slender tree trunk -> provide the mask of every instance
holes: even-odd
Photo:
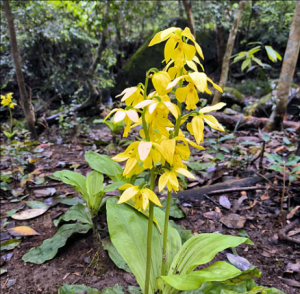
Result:
[[[283,62],[279,81],[277,91],[277,102],[276,107],[273,111],[267,124],[265,130],[269,132],[275,130],[282,130],[282,124],[286,111],[287,103],[289,95],[290,88],[295,70],[297,61],[299,57],[300,39],[300,0],[298,0],[295,9],[292,23],[288,41],[285,53]]]
[[[187,17],[188,24],[191,32],[194,37],[195,37],[195,29],[194,22],[192,14],[192,1],[182,0],[186,13]]]
[[[217,23],[216,27],[217,45],[217,50],[218,60],[219,70],[221,67],[223,58],[225,50],[225,31],[223,26],[219,24],[219,26]]]
[[[37,135],[35,127],[35,120],[36,122],[34,108],[27,94],[25,86],[24,77],[22,72],[21,61],[21,57],[18,48],[17,43],[14,23],[10,7],[8,0],[3,0],[3,5],[8,25],[12,55],[14,63],[16,74],[19,89],[20,97],[20,104],[24,112],[27,124],[28,130],[30,131],[32,139],[37,139]]]
[[[226,86],[228,75],[230,59],[229,59],[232,54],[232,52],[236,36],[238,29],[239,23],[246,5],[246,1],[244,0],[239,2],[239,6],[235,16],[234,19],[231,31],[228,39],[225,53],[223,58],[221,75],[219,83],[219,87],[223,88]],[[218,91],[216,91],[213,99],[212,104],[216,104],[216,103],[220,102],[222,93]]]

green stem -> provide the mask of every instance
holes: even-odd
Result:
[[[161,275],[166,275],[165,269],[165,265],[167,260],[167,245],[168,233],[169,215],[171,203],[171,191],[168,191],[167,198],[167,202],[166,207],[164,224],[163,239],[162,258]]]
[[[8,108],[10,113],[10,135],[12,132],[12,126],[13,122],[12,113],[10,108]]]
[[[147,242],[147,252],[146,269],[145,288],[145,294],[149,294],[150,275],[151,271],[151,263],[152,243],[152,235],[153,221],[153,217],[154,205],[150,200],[149,207],[148,227]],[[151,177],[150,188],[153,192],[154,191],[155,185],[155,171],[153,167],[151,170]]]

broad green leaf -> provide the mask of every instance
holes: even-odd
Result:
[[[101,294],[124,294],[123,287],[119,285],[116,285],[112,288],[105,288],[102,292],[101,290]]]
[[[220,161],[224,161],[225,159],[224,155],[222,155],[224,154],[219,152],[217,153],[216,154],[216,158],[220,160]]]
[[[59,248],[63,247],[66,243],[68,238],[75,233],[79,233],[84,234],[88,232],[92,227],[92,225],[88,224],[74,223],[76,224],[66,224],[61,227],[53,237],[45,240],[39,247],[31,248],[28,253],[27,253],[21,258],[25,262],[29,262],[37,264],[41,264],[48,260],[52,259],[56,255]]]
[[[283,142],[287,145],[291,145],[291,143],[288,138],[284,137],[283,140]]]
[[[294,173],[298,171],[300,171],[300,165],[296,166],[294,169],[293,167],[292,173]]]
[[[286,165],[289,166],[294,165],[298,163],[300,159],[300,156],[290,155],[292,156],[289,156],[286,162]]]
[[[251,141],[244,141],[239,144],[243,145],[256,145],[256,143]]]
[[[135,276],[138,283],[143,291],[145,286],[145,271],[146,259],[147,235],[148,219],[131,207],[125,204],[117,205],[117,199],[113,198],[109,198],[106,205],[107,211],[107,219],[111,240],[114,245],[129,267]],[[155,280],[161,273],[161,264],[162,258],[161,254],[157,254],[157,252],[161,253],[162,249],[162,237],[157,227],[153,224],[152,253],[152,265],[150,279],[150,286],[149,293],[155,293]],[[166,269],[168,270],[171,262],[181,246],[181,242],[180,237],[177,231],[169,225],[168,232],[168,243]],[[154,215],[158,222],[159,226],[163,229],[164,225],[164,212],[157,208],[154,208]]]
[[[259,46],[257,46],[253,48],[248,51],[249,55],[252,55],[261,50],[261,47]]]
[[[85,154],[85,160],[87,161],[91,168],[101,173],[106,175],[112,179],[114,181],[121,180],[119,181],[123,180],[123,171],[120,165],[116,162],[112,160],[109,156],[105,155],[101,155],[95,152],[91,151],[87,151]]]
[[[10,239],[5,241],[0,244],[0,251],[7,250],[11,250],[13,249],[21,243],[21,240],[19,239]]]
[[[92,220],[91,215],[90,213],[86,211],[86,207],[82,204],[81,203],[77,203],[76,205],[71,207],[68,211],[53,222],[56,227],[60,224],[61,221],[66,221],[64,222],[72,221],[76,221],[78,220],[85,224],[93,225],[92,224]]]
[[[296,174],[292,174],[290,175],[289,176],[289,182],[291,183],[299,177],[300,176]]]
[[[272,62],[276,62],[277,60],[277,56],[274,49],[273,50],[272,46],[265,46],[266,51],[269,58]]]
[[[210,162],[205,162],[201,163],[197,162],[189,162],[188,161],[187,166],[193,170],[197,171],[201,171],[206,170],[209,168],[211,168],[215,167],[216,163],[212,161]]]
[[[241,71],[243,72],[246,67],[249,66],[249,65],[251,61],[250,59],[245,59],[247,60],[244,60],[241,66]]]
[[[75,294],[79,293],[94,294],[99,294],[102,293],[98,290],[94,288],[89,287],[84,285],[72,285],[64,284],[64,285],[58,288],[58,294]]]
[[[179,275],[175,275],[161,276],[162,279],[174,288],[181,290],[194,290],[199,288],[203,283],[211,281],[225,281],[231,278],[233,278],[241,274],[241,271],[232,265],[222,261],[218,261],[213,264],[203,269],[198,271],[194,271],[188,274]]]
[[[217,140],[220,142],[231,139],[234,139],[236,137],[232,134],[227,135],[223,136],[219,139]]]
[[[223,235],[216,233],[205,233],[203,234],[199,234],[189,239],[182,247],[175,257],[171,265],[169,275],[173,275],[178,273],[183,274],[189,273],[195,269],[198,265],[204,264],[211,261],[215,256],[219,252],[224,250],[230,247],[235,247],[243,243],[249,244],[253,244],[248,238],[238,237],[227,235]]]
[[[73,206],[79,203],[83,203],[83,200],[80,198],[74,197],[76,198],[66,198],[59,200],[59,203],[71,206]]]
[[[178,207],[179,201],[177,198],[171,198],[170,213],[169,212],[170,217],[177,218],[177,219],[184,218],[185,216],[182,210]],[[165,199],[160,201],[163,206],[161,209],[165,212],[166,208],[167,200]]]
[[[72,186],[82,197],[85,202],[87,202],[88,192],[87,194],[86,185],[86,177],[76,172],[74,172],[67,170],[61,170],[63,171],[58,171],[53,174],[56,178],[58,178],[63,182]]]
[[[26,201],[26,205],[32,209],[38,209],[42,208],[46,209],[50,207],[49,206],[40,201]]]
[[[278,165],[273,165],[271,166],[267,169],[274,170],[279,172],[283,172],[284,170],[284,168]]]
[[[264,134],[262,137],[262,139],[266,142],[268,142],[271,138],[271,136],[267,134]]]
[[[86,187],[88,194],[87,201],[87,205],[91,214],[93,218],[98,212],[100,208],[100,205],[104,195],[103,188],[103,180],[104,178],[102,174],[97,171],[93,170],[87,177],[86,183]]]
[[[275,161],[279,163],[283,164],[284,161],[282,157],[276,154],[274,154],[266,153],[266,157],[270,160],[271,163]]]
[[[228,280],[223,282],[227,284],[234,285],[239,284],[250,279],[254,277],[258,278],[261,276],[261,272],[256,268],[258,267],[253,266],[248,269],[240,273],[241,274]]]
[[[124,260],[118,252],[112,243],[109,237],[107,238],[106,238],[101,241],[102,243],[103,248],[108,251],[109,256],[116,266],[121,269],[129,273],[132,273],[130,269]]]
[[[262,63],[260,59],[253,57],[252,58],[253,62],[254,61],[264,68],[264,64]]]

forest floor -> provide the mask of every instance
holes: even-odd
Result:
[[[219,135],[206,129],[206,138],[210,140],[205,146],[206,151],[192,150],[192,164],[188,167],[197,176],[196,180],[183,183],[189,191],[189,197],[185,198],[178,192],[179,206],[183,212],[184,218],[174,219],[175,223],[183,226],[194,234],[216,232],[224,234],[249,236],[255,246],[244,245],[237,248],[238,254],[246,258],[262,272],[261,278],[255,279],[257,283],[265,286],[278,288],[288,294],[295,294],[300,292],[300,224],[286,232],[287,236],[294,238],[295,242],[282,239],[281,230],[299,217],[300,193],[300,184],[299,175],[291,184],[287,181],[290,170],[298,165],[285,166],[286,173],[267,169],[272,163],[266,153],[280,155],[284,160],[295,151],[297,141],[293,132],[289,131],[274,133],[265,138],[264,156],[259,167],[262,138],[256,130],[236,131],[234,136]],[[36,148],[33,157],[41,159],[32,164],[31,169],[37,171],[38,179],[44,178],[43,184],[28,182],[20,194],[13,197],[9,191],[1,196],[1,242],[13,238],[7,231],[15,226],[29,226],[39,234],[22,237],[19,245],[12,250],[1,250],[1,268],[8,272],[1,274],[1,293],[14,294],[45,293],[57,293],[58,287],[64,284],[80,284],[96,288],[100,290],[118,284],[124,286],[137,285],[134,276],[118,268],[111,260],[107,253],[104,260],[97,259],[98,248],[94,246],[92,232],[85,234],[77,234],[68,239],[67,244],[59,250],[56,256],[42,264],[25,263],[21,257],[33,247],[40,246],[45,239],[50,238],[59,230],[53,224],[53,220],[67,211],[70,206],[54,202],[60,194],[66,199],[80,197],[71,187],[48,178],[57,170],[68,169],[85,174],[91,170],[84,159],[84,151],[93,150],[103,154],[108,153],[112,156],[122,151],[125,147],[110,145],[99,146],[94,143],[112,143],[112,138],[108,129],[104,126],[99,129],[90,130],[88,135],[82,135],[75,140],[59,141],[50,145],[45,137],[39,139],[42,147]],[[10,217],[13,212],[28,209],[27,201],[37,201],[54,204],[42,215],[28,220],[15,220]],[[199,188],[205,185],[213,185],[232,180],[232,186],[227,185],[227,190],[211,193],[214,188],[204,196]],[[101,237],[105,239],[108,235],[105,213],[102,210],[100,217]],[[252,178],[257,175],[262,179],[256,183],[250,182],[238,189],[235,180]],[[10,172],[9,160],[1,160],[1,172]],[[18,179],[9,184],[16,192],[21,185]],[[37,193],[52,188],[53,195]],[[220,252],[216,258],[226,259],[226,252]],[[285,198],[282,212],[280,208],[282,194]],[[288,208],[287,196],[290,197],[290,207]],[[124,139],[121,144],[129,144]]]

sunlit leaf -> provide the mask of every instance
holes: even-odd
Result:
[[[28,236],[39,235],[41,235],[31,228],[27,226],[19,226],[17,227],[16,227],[8,229],[8,232],[12,235],[16,237]]]

